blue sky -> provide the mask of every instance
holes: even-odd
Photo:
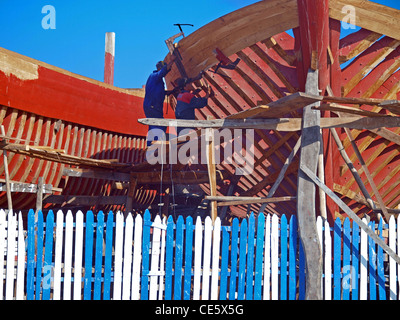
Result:
[[[164,1],[112,0],[45,0],[0,0],[0,27],[1,33],[0,46],[16,52],[84,76],[103,81],[105,32],[116,32],[114,85],[125,88],[139,88],[144,85],[156,62],[164,58],[168,52],[164,40],[180,31],[173,23],[190,23],[195,27],[184,27],[185,34],[187,35],[216,18],[257,1],[258,0],[208,0],[194,1],[170,0]],[[56,29],[43,29],[41,20],[47,15],[41,11],[46,4],[55,7]],[[375,2],[400,9],[400,0],[375,0]]]

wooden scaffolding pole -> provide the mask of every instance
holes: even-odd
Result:
[[[6,190],[8,206],[8,210],[12,210],[12,202],[11,193],[10,180],[8,166],[8,162],[7,151],[5,150],[3,150],[3,156],[4,168],[5,178]],[[3,125],[1,125],[0,130],[1,128],[1,133],[4,138],[5,135],[5,130]]]
[[[316,189],[314,184],[306,175],[303,171],[299,170],[298,174],[297,207],[300,238],[302,242],[304,250],[306,265],[306,300],[322,300],[321,284],[322,270],[322,257],[321,248],[316,227]],[[300,166],[306,167],[315,174],[318,167],[318,159],[320,152],[320,112],[312,109],[313,105],[310,105],[304,108],[303,115],[303,121],[301,138],[300,161]],[[306,91],[315,93],[318,89],[318,70],[314,71],[310,70],[307,78]]]

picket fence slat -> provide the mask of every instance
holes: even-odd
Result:
[[[296,263],[297,243],[298,239],[297,230],[298,228],[296,216],[292,216],[290,220],[289,227],[289,297],[288,295],[289,300],[296,300],[296,283],[297,285],[296,276]]]
[[[341,220],[337,217],[334,224],[334,236],[333,243],[334,241],[333,262],[333,300],[340,300],[341,298],[341,255],[342,241],[341,224]]]
[[[94,279],[94,283],[93,300],[100,300],[101,298],[102,273],[102,268],[103,246],[104,223],[104,214],[101,210],[97,215],[97,226],[96,230],[95,251],[95,264]]]
[[[114,221],[112,212],[109,212],[107,216],[106,233],[106,237],[104,267],[104,279],[103,300],[110,300],[111,296],[110,295],[111,281],[112,277],[111,272],[112,274],[112,262],[113,240],[113,225]]]
[[[271,273],[271,258],[270,254],[271,250],[271,216],[268,214],[266,218],[265,225],[265,234],[264,255],[264,270],[263,291],[263,300],[270,300],[270,295]]]
[[[65,240],[64,263],[64,277],[63,300],[71,300],[71,288],[72,266],[72,253],[73,237],[72,239],[73,231],[73,220],[72,213],[69,209],[66,216],[65,235]]]
[[[133,231],[134,223],[133,218],[131,213],[129,213],[127,219],[126,218],[125,233],[124,244],[123,261],[122,294],[122,300],[129,300],[131,296],[131,279],[132,273],[131,275],[132,265],[132,253]]]
[[[166,267],[165,290],[165,300],[172,300],[172,282],[173,262],[173,258],[174,236],[174,224],[172,216],[169,216],[167,221],[166,242]]]
[[[54,215],[52,211],[50,211],[47,216],[46,219],[45,243],[44,265],[43,274],[43,287],[42,300],[50,300],[51,292],[51,285],[52,263],[53,248],[54,226]]]
[[[191,296],[192,263],[193,243],[193,232],[194,230],[193,219],[190,215],[186,218],[186,222],[185,245],[185,261],[184,284],[184,289],[183,300],[190,300]]]
[[[236,298],[236,290],[237,268],[237,261],[238,249],[239,227],[239,222],[237,218],[235,218],[232,223],[231,246],[231,261],[230,259],[231,266],[230,271],[229,292],[229,300],[235,300]]]
[[[367,300],[367,295],[368,293],[367,288],[368,266],[368,237],[367,233],[363,230],[361,230],[360,245],[361,258],[360,263],[360,292],[360,300]],[[362,221],[367,224],[367,220],[363,217]]]
[[[287,300],[287,254],[288,246],[287,248],[288,243],[287,224],[287,220],[286,216],[282,216],[281,218],[280,225],[281,252],[280,257],[281,257],[280,262],[280,292],[281,290],[280,299],[283,300]]]
[[[372,238],[368,236],[368,250],[369,248],[368,254],[369,264],[368,262],[369,273],[368,277],[369,283],[369,300],[375,300],[377,299],[376,290],[376,259],[376,255],[375,244]],[[375,222],[369,222],[369,226],[375,233]]]
[[[279,229],[279,224],[278,217],[274,214],[272,218],[271,233],[271,300],[278,300],[278,295],[279,293],[278,288],[279,266]]]
[[[265,217],[263,213],[260,213],[257,218],[257,231],[255,261],[255,268],[254,291],[254,300],[261,300],[262,292],[262,285],[263,255],[264,243],[265,231],[264,233],[265,225]],[[222,271],[222,265],[221,268]]]
[[[154,228],[153,235],[152,243],[151,264],[151,268],[150,270],[151,274],[150,279],[150,283],[149,300],[156,300],[158,291],[158,277],[157,272],[159,271],[159,267],[161,236],[161,229],[157,228]],[[159,215],[157,215],[154,221],[157,224],[161,224],[161,219]]]
[[[211,257],[212,235],[212,230],[213,228],[211,219],[208,215],[205,220],[204,227],[204,235],[203,258],[202,283],[201,296],[201,300],[209,300],[210,288],[210,279],[211,271],[210,273],[211,261]]]
[[[62,211],[58,209],[56,219],[56,231],[55,254],[54,277],[53,300],[61,300],[61,274],[62,260],[63,238],[63,226],[64,216]],[[87,246],[91,248],[91,244]]]
[[[220,289],[219,300],[225,300],[227,299],[228,285],[228,272],[229,246],[230,236],[228,231],[227,228],[222,228],[222,237],[221,258],[221,272]]]
[[[354,273],[353,275],[350,263],[351,255],[351,232],[350,221],[347,217],[343,224],[343,268],[342,291],[342,300],[350,300],[350,287],[352,283],[355,279],[354,278]]]
[[[324,290],[325,296],[325,300],[331,300],[332,298],[332,268],[331,264],[332,260],[332,242],[330,230],[330,227],[327,220],[324,220],[324,252],[324,278],[325,292]]]
[[[396,273],[396,264],[393,258],[389,257],[389,282],[390,296],[390,300],[397,300],[397,292],[396,288],[397,284]],[[395,253],[396,251],[396,230],[395,219],[392,215],[389,220],[389,246]]]
[[[138,215],[135,217],[134,224],[135,231],[134,240],[134,245],[132,271],[132,284],[131,288],[132,296],[132,300],[138,300],[141,298],[139,289],[140,289],[141,270],[142,248],[142,239],[143,221],[142,216]],[[122,213],[121,216],[122,218]]]
[[[359,234],[360,229],[357,223],[353,221],[352,224],[353,225],[352,230],[352,254],[351,259],[352,263],[351,280],[351,299],[354,300],[358,300],[359,298],[359,282],[358,275],[359,277],[360,250],[359,246],[360,236],[360,232]]]
[[[245,296],[245,283],[246,265],[246,261],[247,241],[247,237],[248,233],[247,228],[248,227],[247,220],[243,220],[240,226],[239,250],[239,259],[238,282],[238,286],[237,299],[240,300],[244,300]]]
[[[124,228],[124,224],[123,215],[121,212],[117,212],[116,216],[115,239],[115,248],[114,277],[113,300],[121,300],[122,286],[122,272],[123,246]]]
[[[221,233],[221,221],[219,217],[217,217],[214,223],[213,239],[212,252],[212,263],[211,286],[211,300],[218,300],[218,296],[219,266],[220,249]]]
[[[183,235],[184,231],[184,224],[183,217],[179,215],[176,225],[176,231],[175,250],[175,254],[174,277],[174,300],[181,300],[182,286],[182,277],[183,255],[183,249],[184,239]]]
[[[248,235],[247,239],[248,243],[247,256],[246,281],[245,279],[246,291],[245,296],[246,300],[253,300],[253,285],[254,263],[254,252],[255,230],[255,218],[253,213],[252,212],[248,220]]]
[[[81,300],[82,288],[82,275],[83,269],[82,271],[83,243],[84,221],[83,211],[79,211],[76,213],[75,230],[75,244],[74,279],[74,300]]]
[[[160,270],[159,285],[158,300],[162,300],[163,299],[164,287],[165,270],[164,269],[165,257],[166,237],[166,230],[162,228],[161,235],[161,243],[160,264]],[[162,221],[163,226],[166,226],[166,217],[164,217]],[[136,269],[140,271],[140,267]],[[141,259],[139,255],[138,260]],[[140,217],[139,215],[136,217]],[[135,234],[137,234],[136,231]],[[140,239],[137,240],[140,241]]]
[[[378,289],[379,296],[379,300],[386,300],[385,280],[384,267],[384,262],[383,249],[379,246],[378,245],[377,258],[377,269],[378,283],[379,291]],[[378,227],[379,236],[383,241],[383,220],[381,217]]]
[[[231,226],[222,226],[218,217],[213,224],[209,216],[203,220],[197,216],[195,225],[191,217],[178,216],[176,223],[171,216],[162,220],[157,214],[152,221],[150,214],[123,217],[121,212],[104,214],[101,210],[95,215],[90,211],[84,213],[58,210],[55,216],[51,210],[45,215],[41,212],[37,213],[35,223],[35,212],[30,210],[27,217],[27,228],[24,232],[22,213],[0,211],[0,258],[3,281],[0,291],[2,299],[35,300],[103,299],[184,300],[216,300],[305,299],[305,269],[304,254],[298,234],[297,218],[293,216],[261,214],[256,217],[253,213],[246,220],[233,219]],[[398,265],[355,223],[347,219],[336,219],[331,227],[326,219],[318,218],[316,224],[323,255],[323,275],[321,282],[324,300],[356,300],[397,299],[399,295]],[[395,251],[399,250],[398,218],[391,217],[387,226],[383,220],[368,223],[369,227],[383,239],[387,229],[389,246]]]
[[[200,217],[197,217],[196,221],[195,230],[195,251],[194,274],[193,297],[194,300],[200,300],[200,294],[201,272],[202,249],[203,238],[202,223]],[[168,250],[168,246],[167,244],[167,248]]]

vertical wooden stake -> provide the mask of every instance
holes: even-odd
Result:
[[[321,137],[320,144],[320,151],[318,159],[318,176],[321,181],[325,183],[325,177],[324,156],[324,149],[323,140],[322,129],[320,132],[320,139]],[[323,192],[323,190],[319,188],[320,211],[320,215],[325,219],[327,219],[326,197],[325,192]]]
[[[322,274],[322,253],[317,231],[316,226],[316,208],[315,204],[316,194],[316,187],[312,180],[310,180],[302,170],[299,170],[298,176],[297,207],[300,238],[302,242],[305,256],[306,272],[306,300],[322,300],[321,282]],[[320,152],[320,115],[319,111],[311,109],[315,104],[304,107],[301,140],[300,168],[302,166],[308,168],[314,175],[317,171],[318,163],[318,159]],[[318,70],[314,71],[310,70],[308,74],[306,85],[306,93],[318,94]]]
[[[4,168],[5,176],[6,190],[8,206],[8,210],[12,210],[12,200],[11,195],[10,180],[8,166],[8,160],[7,153],[4,149],[3,152],[3,156]],[[5,140],[5,130],[3,125],[1,125],[0,130],[1,128],[1,133]]]
[[[113,85],[114,75],[114,68],[115,46],[115,33],[113,32],[107,32],[105,38],[105,56],[104,77],[104,81],[105,83]]]
[[[215,155],[213,129],[209,128],[207,128],[206,136],[207,138],[207,163],[210,185],[210,196],[216,196],[216,174]],[[211,217],[213,222],[213,224],[217,216],[217,202],[215,201],[211,201]]]
[[[135,193],[137,185],[137,180],[132,174],[130,177],[129,187],[126,201],[125,216],[126,218],[128,215],[130,211],[131,213],[132,209],[132,205],[133,197]]]
[[[36,207],[35,218],[35,222],[39,221],[38,220],[38,212],[42,210],[43,194],[43,177],[39,177],[38,179],[37,188],[37,192]]]

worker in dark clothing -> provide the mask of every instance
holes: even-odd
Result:
[[[177,97],[177,102],[175,110],[175,115],[176,119],[195,120],[195,109],[199,109],[204,107],[208,104],[208,99],[210,96],[211,92],[209,89],[205,97],[196,97],[194,93],[183,89],[180,92]],[[178,135],[180,135],[181,131],[185,129],[195,129],[193,128],[188,128],[178,127]]]
[[[167,65],[164,61],[159,61],[156,65],[156,69],[148,78],[145,88],[145,96],[143,106],[146,118],[163,118],[163,108],[165,96],[166,94],[164,80],[163,78],[167,75],[170,70],[175,59],[172,55],[171,60]],[[160,134],[166,135],[166,126],[159,126],[149,125],[149,132],[154,129],[158,129],[157,133],[153,132],[148,138],[147,145],[151,145],[152,141],[161,139]]]

